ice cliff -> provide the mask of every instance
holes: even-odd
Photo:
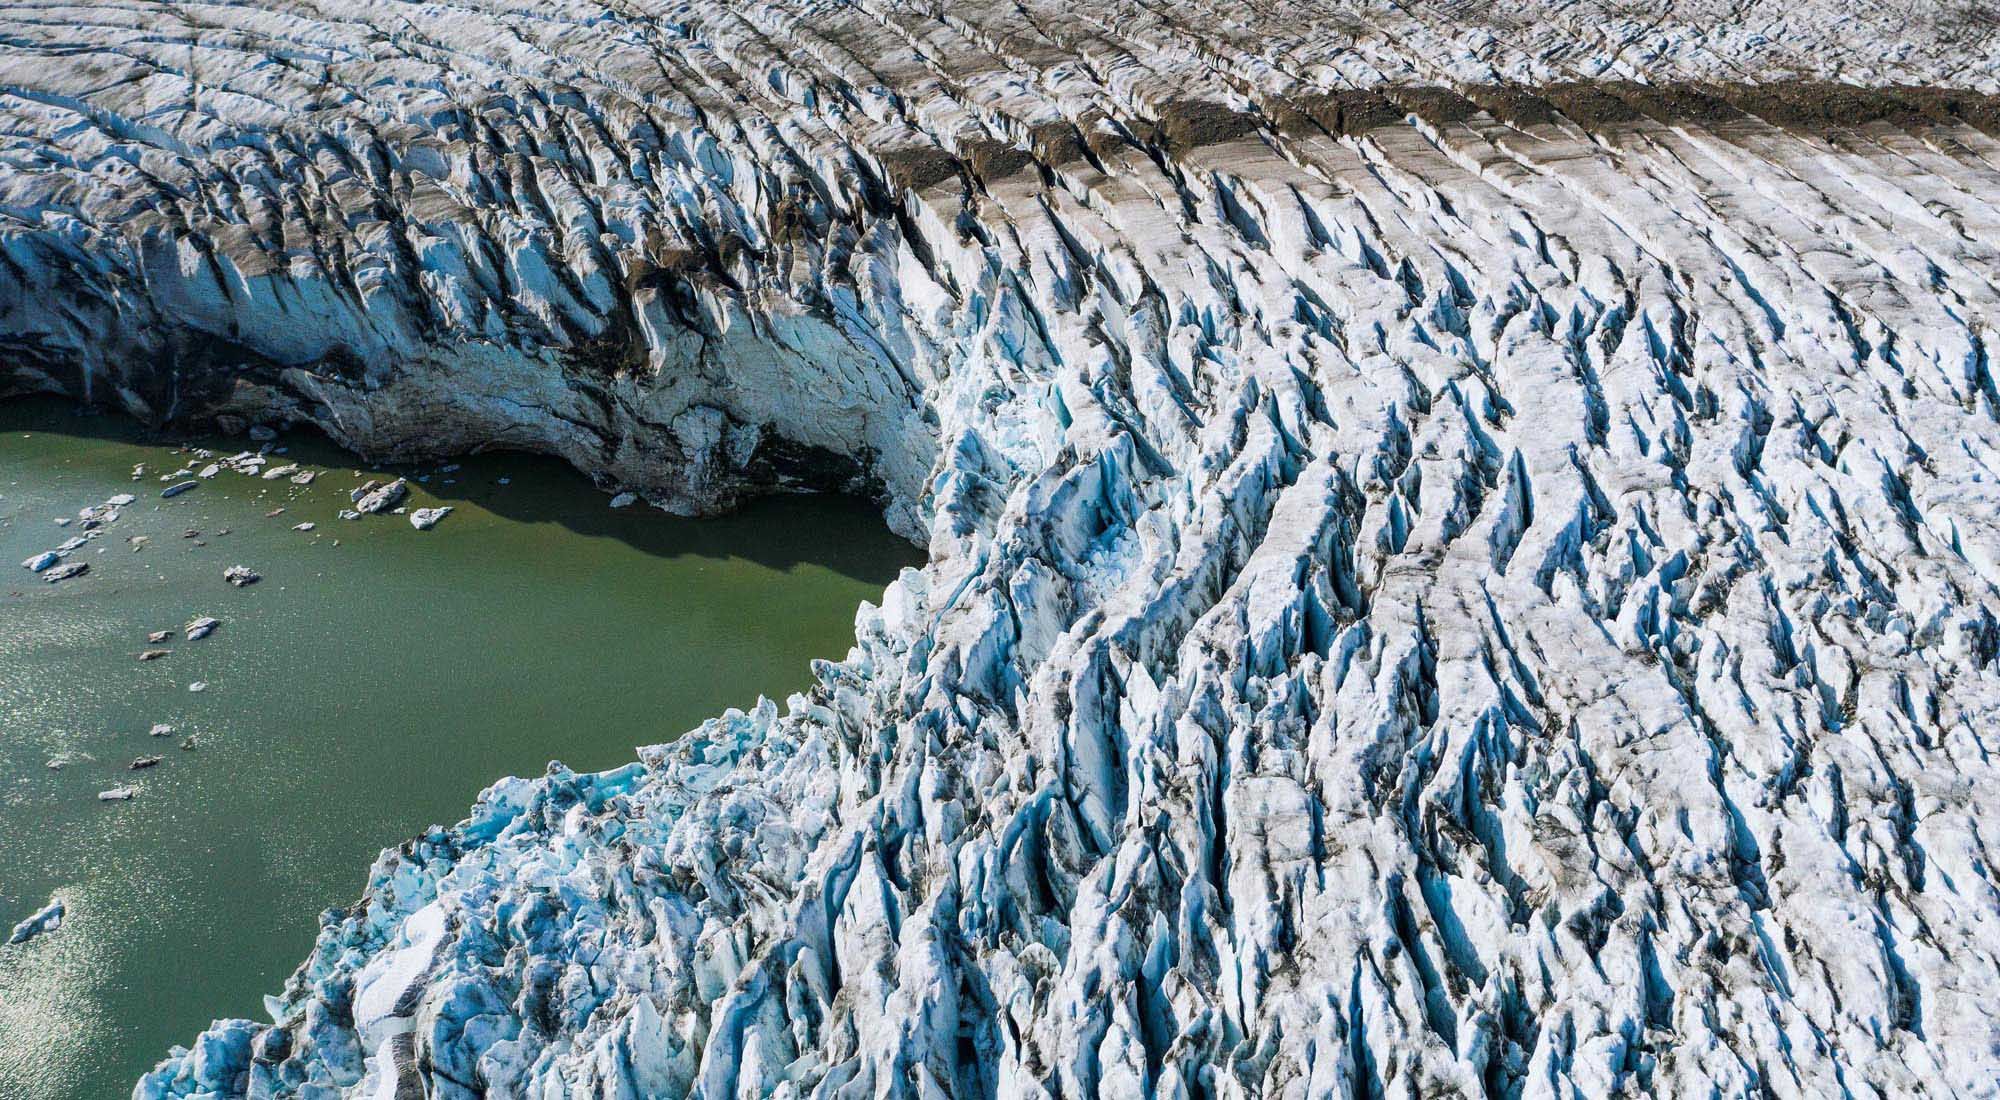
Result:
[[[313,422],[360,451],[392,455],[531,446],[683,511],[787,486],[865,488],[931,555],[858,615],[855,648],[799,697],[720,718],[616,772],[501,782],[461,822],[384,853],[359,904],[326,914],[315,950],[261,1022],[219,1022],[137,1086],[147,1097],[795,1097],[1978,1096],[2000,1092],[2000,900],[1986,834],[2000,830],[2000,406],[1992,355],[2000,313],[2000,36],[1978,4],[1559,3],[746,2],[280,0],[232,4],[8,5],[0,14],[0,390],[56,389],[157,419]]]

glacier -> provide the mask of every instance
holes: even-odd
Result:
[[[2000,895],[1984,835],[1999,827],[2000,489],[2000,29],[1983,6],[1553,0],[1143,5],[1125,0],[680,0],[268,0],[223,4],[127,2],[0,11],[0,393],[58,392],[152,420],[244,430],[305,422],[373,458],[537,449],[672,511],[712,513],[762,491],[866,492],[929,557],[857,613],[855,646],[801,694],[721,716],[615,771],[500,781],[460,821],[383,853],[358,903],[324,913],[313,952],[259,1020],[218,1021],[136,1085],[135,1098],[803,1097],[1990,1096],[2000,1093]]]

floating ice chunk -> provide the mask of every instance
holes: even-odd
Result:
[[[387,511],[401,503],[408,493],[407,483],[405,479],[399,478],[397,480],[364,493],[355,499],[355,510],[363,514],[375,514]]]
[[[36,937],[59,929],[65,917],[65,905],[58,899],[52,898],[49,903],[32,915],[14,926],[7,942],[11,945],[21,944]]]
[[[190,621],[184,628],[186,639],[190,641],[199,640],[208,636],[220,625],[220,619],[210,616],[203,616]]]
[[[59,554],[55,551],[46,551],[27,559],[22,563],[23,567],[33,572],[39,573],[51,568],[61,560]]]
[[[191,480],[178,482],[162,490],[161,498],[173,498],[197,487],[200,482]]]
[[[423,508],[417,509],[409,514],[409,521],[417,530],[426,531],[432,529],[439,522],[453,511],[453,507],[447,506],[433,508]]]
[[[625,491],[619,493],[612,497],[608,506],[615,509],[625,508],[637,502],[639,498],[635,492]]]
[[[116,522],[121,516],[119,508],[108,503],[87,507],[78,511],[78,518],[87,530],[104,526]]]

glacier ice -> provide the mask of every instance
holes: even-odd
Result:
[[[605,484],[689,513],[786,487],[867,491],[930,556],[857,614],[855,647],[794,698],[724,715],[616,771],[501,781],[461,821],[382,854],[358,903],[325,914],[313,952],[259,1022],[223,1021],[168,1055],[135,1095],[185,1097],[1993,1095],[2000,1072],[2000,903],[1985,839],[2000,804],[1989,740],[2000,715],[2000,400],[1991,355],[2000,316],[2000,37],[1972,6],[1935,14],[1827,2],[1266,4],[907,0],[411,5],[263,0],[235,5],[130,4],[0,13],[2,392],[55,390],[159,420],[316,425],[357,452],[400,459],[512,446],[561,455]]]

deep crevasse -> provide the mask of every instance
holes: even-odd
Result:
[[[222,1022],[138,1086],[148,1096],[1178,1096],[1991,1094],[2000,1066],[1989,740],[2000,703],[1994,336],[2000,217],[1991,31],[1809,4],[1695,12],[1659,22],[1591,4],[1376,9],[852,4],[408,6],[363,4],[6,10],[0,287],[9,388],[58,388],[150,416],[309,419],[356,448],[396,453],[533,445],[683,510],[790,483],[872,485],[932,556],[858,616],[856,648],[802,697],[718,719],[620,771],[498,783],[464,821],[383,855],[361,904],[332,915],[268,1025]],[[1695,80],[1803,76],[1766,89]]]

